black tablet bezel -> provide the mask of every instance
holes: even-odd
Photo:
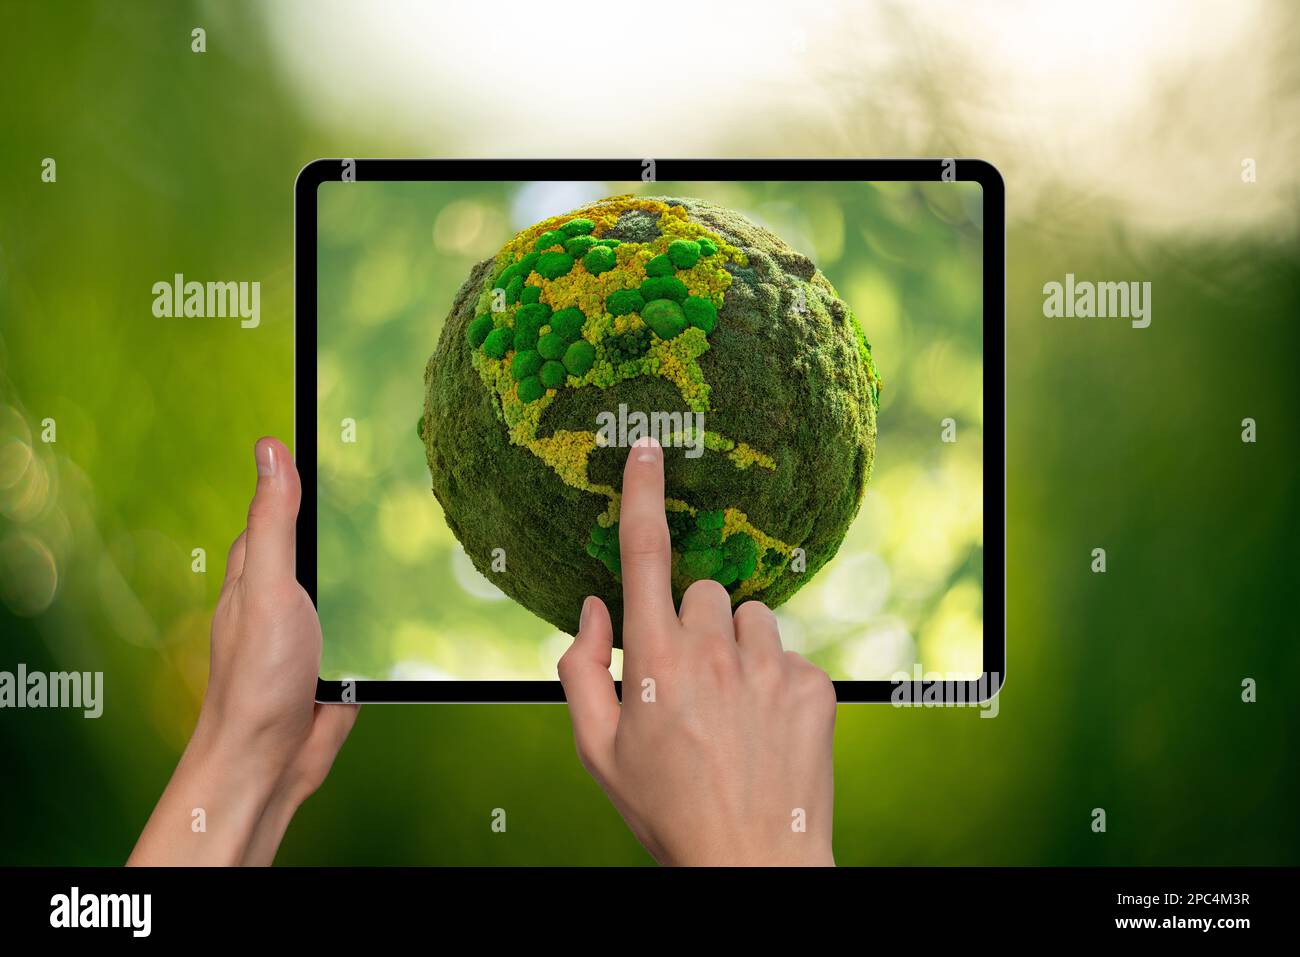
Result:
[[[979,183],[983,192],[984,550],[983,676],[977,681],[833,681],[839,702],[985,702],[1003,687],[1006,669],[1006,576],[1005,215],[1005,193],[1002,177],[989,162],[971,159],[679,159],[611,159],[336,159],[313,160],[300,171],[294,187],[294,294],[295,454],[302,480],[302,501],[297,528],[297,579],[316,603],[317,551],[316,414],[317,186],[328,181],[598,181],[612,183],[641,181],[648,168],[657,181],[958,181]],[[318,678],[317,701],[328,703],[564,702],[560,681],[476,680],[432,681],[333,681]]]

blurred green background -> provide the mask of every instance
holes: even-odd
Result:
[[[778,611],[785,648],[801,652],[837,679],[880,680],[921,667],[954,679],[978,679],[982,669],[982,195],[975,183],[681,183],[631,183],[324,183],[318,189],[318,606],[326,640],[321,672],[325,678],[494,679],[555,680],[557,661],[573,640],[511,601],[475,568],[444,522],[411,420],[423,410],[423,371],[457,291],[477,262],[494,255],[517,231],[595,200],[622,193],[695,197],[727,206],[766,226],[816,262],[863,320],[884,380],[877,457],[869,494],[835,559]],[[941,442],[943,418],[959,423],[956,442]],[[356,422],[353,441],[343,441],[341,422]],[[621,649],[612,668],[621,678]]]
[[[502,9],[405,4],[81,3],[6,5],[0,13],[0,56],[9,80],[0,115],[0,668],[104,670],[107,705],[97,721],[71,711],[0,711],[0,863],[116,864],[125,858],[188,737],[206,679],[207,629],[227,545],[240,528],[254,480],[252,440],[292,432],[292,178],[316,156],[761,155],[980,156],[999,166],[1008,184],[1008,679],[995,720],[973,712],[842,706],[836,737],[836,854],[840,864],[1297,863],[1295,746],[1300,725],[1289,687],[1300,667],[1291,608],[1297,588],[1296,323],[1300,302],[1295,196],[1300,14],[1290,3],[1091,5],[1078,15],[1012,2],[968,14],[942,3],[773,7],[761,18],[668,3],[681,70],[670,69],[659,46],[611,39],[645,36],[632,7],[564,21],[563,49],[590,57],[606,77],[579,90],[550,73],[545,30],[500,30]],[[649,864],[575,756],[563,707],[517,705],[366,707],[328,782],[295,819],[278,859],[285,864]],[[153,318],[151,285],[179,271],[191,278],[262,281],[262,324]],[[1065,276],[1152,282],[1153,325],[1043,318],[1042,285]],[[885,362],[915,361],[902,340],[880,350]],[[1089,572],[1092,548],[1107,548],[1107,574]],[[1242,418],[1257,420],[1258,443],[1240,442]],[[38,441],[43,418],[57,420],[57,443]],[[489,829],[494,807],[510,813],[505,835]],[[1242,679],[1258,681],[1258,703],[1241,703]],[[207,549],[207,574],[189,571],[195,547]],[[194,27],[207,29],[207,53],[190,52]],[[1107,833],[1090,831],[1094,807],[1108,810]],[[57,160],[57,183],[41,182],[43,158]]]

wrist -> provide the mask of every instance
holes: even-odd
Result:
[[[673,866],[706,867],[834,867],[835,863],[830,839],[803,833],[784,835],[778,840],[755,845],[751,840],[737,840],[695,843],[686,854],[660,857],[661,862]]]
[[[212,774],[259,797],[264,802],[269,801],[281,785],[290,759],[270,736],[259,736],[241,729],[238,723],[223,717],[210,717],[204,707],[181,760],[181,767],[190,764],[211,769]]]
[[[203,786],[216,793],[244,795],[251,803],[265,805],[273,795],[278,777],[274,763],[258,757],[255,751],[240,743],[222,737],[202,734],[197,730],[177,765],[177,777],[204,782]]]

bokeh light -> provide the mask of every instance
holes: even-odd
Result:
[[[4,713],[0,760],[14,783],[0,797],[0,858],[7,864],[119,864],[127,855],[189,736],[207,674],[208,630],[227,547],[241,529],[254,482],[252,442],[263,433],[293,438],[293,180],[302,165],[320,156],[982,156],[1007,181],[1008,677],[996,721],[968,711],[841,706],[836,722],[836,859],[842,864],[1295,864],[1300,846],[1294,750],[1300,727],[1285,687],[1300,664],[1286,597],[1295,592],[1297,273],[1300,6],[1286,0],[954,4],[948,0],[736,7],[670,2],[561,14],[564,43],[545,42],[499,5],[181,0],[140,13],[136,5],[6,4],[0,14],[0,59],[11,73],[0,145],[0,538],[24,558],[0,591],[40,605],[50,582],[42,542],[58,570],[53,599],[29,617],[0,600],[1,667],[105,672],[103,717],[33,711]],[[866,321],[886,377],[880,465],[843,555],[874,554],[890,568],[887,602],[869,621],[829,621],[813,585],[778,612],[786,646],[840,656],[828,666],[886,672],[915,658],[963,667],[978,616],[971,606],[983,536],[966,493],[982,459],[982,408],[960,408],[960,442],[936,448],[934,375],[967,376],[977,342],[931,361],[919,315],[972,329],[962,250],[917,243],[911,226],[935,222],[951,238],[982,227],[979,194],[862,190],[879,208],[829,210],[826,196],[713,182],[717,200],[798,235]],[[577,760],[562,706],[366,707],[326,786],[299,811],[278,860],[288,864],[647,864],[650,860]],[[321,404],[402,406],[397,446],[385,445],[362,417],[356,453],[327,462],[340,477],[332,505],[390,540],[375,556],[358,556],[348,532],[320,537],[321,591],[359,602],[350,571],[363,557],[428,575],[390,593],[392,631],[358,670],[435,678],[424,649],[515,639],[506,659],[482,665],[539,673],[564,641],[511,602],[473,596],[457,583],[450,533],[412,521],[410,543],[391,537],[394,514],[413,499],[391,470],[418,476],[419,376],[396,378],[372,397],[351,395],[342,365],[320,365]],[[445,310],[414,314],[511,230],[590,195],[441,194],[417,211],[375,203],[363,186],[320,206],[320,227],[350,263],[383,254],[356,289],[350,269],[321,300],[359,309],[358,335],[409,337],[388,347],[424,362]],[[1066,273],[1153,282],[1156,318],[1147,331],[1043,320],[1041,285]],[[180,270],[192,279],[262,281],[262,326],[154,319],[148,290]],[[509,838],[482,828],[484,807],[511,808]],[[1087,829],[1087,810],[1104,803],[1111,815],[1104,841]],[[429,593],[458,596],[444,617],[427,614]],[[1088,572],[1089,550],[1106,545],[1108,574]],[[208,28],[208,54],[189,52],[194,25]],[[1244,416],[1260,423],[1257,445],[1239,441]],[[58,183],[40,182],[41,158],[58,159]],[[1239,700],[1244,677],[1260,682],[1256,705]],[[601,82],[565,84],[563,62]],[[193,548],[207,549],[207,574],[189,571]],[[41,420],[58,421],[57,442],[41,441]]]

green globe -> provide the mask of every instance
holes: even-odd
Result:
[[[478,569],[516,601],[565,632],[576,632],[582,600],[594,593],[608,604],[619,635],[622,616],[618,531],[621,476],[628,445],[647,432],[665,445],[666,513],[671,536],[675,599],[695,580],[714,579],[729,591],[734,605],[753,598],[775,607],[788,599],[835,554],[858,510],[872,470],[881,382],[859,321],[810,259],[734,211],[696,199],[616,196],[537,224],[517,234],[494,258],[478,263],[458,292],[425,373],[425,401],[418,430],[445,519]]]

